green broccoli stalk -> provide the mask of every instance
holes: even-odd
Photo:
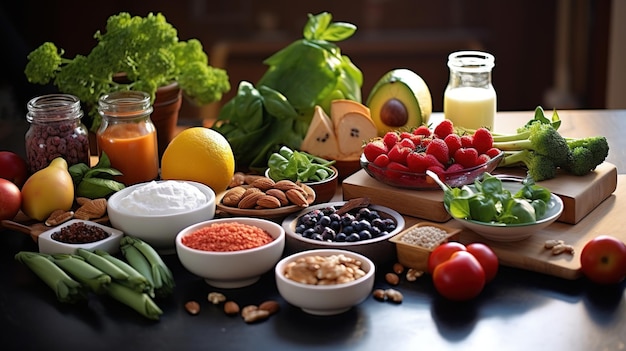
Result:
[[[569,172],[575,175],[585,175],[594,170],[599,165],[605,161],[609,151],[609,146],[605,137],[601,136],[595,136],[593,137],[581,138],[577,139],[571,138],[566,139],[568,146],[571,150],[568,164],[564,168]]]
[[[29,54],[25,74],[29,82],[37,84],[47,84],[52,82],[61,92],[77,96],[85,105],[88,114],[93,120],[91,129],[96,131],[100,123],[100,117],[97,112],[97,103],[100,96],[114,91],[129,90],[143,91],[149,94],[154,103],[156,90],[160,87],[177,81],[181,89],[190,100],[198,104],[207,104],[220,100],[223,93],[230,91],[230,85],[226,71],[211,66],[199,40],[179,41],[176,29],[168,23],[162,14],[149,14],[145,17],[131,16],[126,12],[109,17],[106,26],[106,33],[96,32],[94,36],[98,43],[87,56],[79,55],[71,59],[64,57],[64,50],[58,48],[52,43],[46,42]],[[121,73],[125,74],[129,82],[119,82],[115,76]]]
[[[523,165],[527,168],[527,173],[534,181],[540,181],[555,178],[557,171],[557,167],[550,158],[527,149],[522,150],[507,152],[506,151],[505,156],[499,164],[498,167],[511,167]]]
[[[570,149],[565,138],[561,136],[551,124],[539,123],[534,123],[527,126],[526,130],[517,134],[519,139],[514,139],[507,141],[494,141],[493,146],[494,147],[504,151],[510,151],[531,150],[538,154],[545,156],[551,159],[556,167],[566,166],[570,157]]]

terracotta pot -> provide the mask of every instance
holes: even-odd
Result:
[[[178,115],[182,104],[182,92],[177,82],[161,87],[157,91],[155,101],[153,105],[154,110],[151,115],[151,119],[157,130],[159,160],[171,140],[174,138],[178,119]]]

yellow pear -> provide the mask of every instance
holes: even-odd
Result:
[[[36,172],[28,178],[22,188],[22,211],[29,217],[36,220],[41,221],[45,220],[52,212],[59,209],[64,210],[70,210],[73,204],[74,198],[74,187],[71,175],[68,170],[68,164],[63,158],[59,157],[53,160],[47,167]]]

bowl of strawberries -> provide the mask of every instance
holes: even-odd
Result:
[[[383,136],[369,141],[365,146],[360,159],[361,167],[373,178],[387,185],[410,189],[439,189],[439,185],[425,173],[430,170],[438,175],[443,182],[452,187],[458,187],[472,183],[486,172],[492,172],[504,157],[504,152],[493,147],[493,138],[491,132],[483,127],[471,132],[456,132],[451,120],[445,119],[432,130],[425,126],[421,126],[410,131],[389,131]]]

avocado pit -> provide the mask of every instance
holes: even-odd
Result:
[[[402,127],[407,123],[409,118],[408,111],[406,107],[402,101],[396,98],[391,98],[384,103],[380,110],[380,118],[383,123],[384,124],[391,127]]]

